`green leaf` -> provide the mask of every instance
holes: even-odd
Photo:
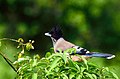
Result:
[[[69,65],[70,67],[68,68],[72,68],[70,69],[77,71],[79,70],[77,69],[75,63],[70,59],[68,59]]]
[[[79,72],[80,72],[80,68],[76,63],[75,65],[76,67]]]
[[[46,58],[52,55],[51,54],[50,52],[49,52],[47,52],[45,56]]]
[[[76,78],[77,79],[81,79],[83,77],[79,74]]]
[[[72,53],[76,53],[76,49],[74,48],[70,48],[64,51],[67,53],[72,54]]]
[[[73,73],[71,73],[69,76],[70,79],[71,79],[76,75]]]
[[[33,73],[32,75],[32,79],[37,79],[37,73]]]
[[[111,71],[110,71],[115,79],[119,79],[117,75]]]
[[[62,60],[63,58],[65,65],[67,62],[67,53],[65,51],[62,56]]]
[[[97,79],[97,76],[94,74],[90,74],[92,75],[94,79]]]
[[[93,74],[90,74],[86,72],[83,73],[86,74],[90,79],[94,79],[92,75]]]
[[[73,67],[71,66],[75,67],[74,62],[70,59],[67,61],[69,62],[69,66],[70,66]]]
[[[68,79],[67,75],[64,73],[62,73],[62,79]]]
[[[48,63],[46,62],[38,62],[37,66],[44,67],[46,67]]]
[[[80,56],[82,59],[85,65],[87,70],[88,70],[88,66],[87,61],[83,56]]]
[[[81,73],[83,73],[86,68],[81,67]]]
[[[0,42],[0,46],[2,46],[1,40]]]
[[[64,53],[56,53],[54,54],[53,54],[47,58],[48,60],[53,58],[51,57],[61,57],[62,59],[62,54]]]
[[[37,65],[37,59],[34,59],[33,62],[32,67],[33,65],[33,67]]]
[[[104,70],[109,71],[109,68],[108,67],[104,67],[103,71]]]
[[[54,59],[54,62],[53,60],[50,66],[49,72],[56,67],[59,63],[57,62],[62,58],[58,58],[58,57]]]

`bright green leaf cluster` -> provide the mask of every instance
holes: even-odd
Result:
[[[19,58],[18,60],[14,62],[14,64],[18,70],[18,77],[17,75],[16,79],[32,79],[30,78],[35,79],[107,79],[105,78],[110,79],[118,79],[117,75],[109,70],[107,67],[104,67],[100,68],[93,64],[89,62],[82,57],[82,58],[84,62],[76,62],[72,61],[70,57],[68,57],[66,52],[62,53],[56,53],[50,54],[52,53],[48,52],[45,57],[41,58],[37,55],[33,56],[33,58],[32,58],[28,56],[22,57],[24,58]]]

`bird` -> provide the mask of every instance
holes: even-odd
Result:
[[[60,26],[56,26],[52,28],[49,32],[45,33],[45,35],[50,37],[52,40],[54,51],[55,53],[59,53],[60,51],[58,50],[62,50],[62,52],[63,52],[68,49],[73,48],[77,51],[76,52],[70,53],[70,55],[73,61],[82,61],[82,59],[78,56],[76,55],[81,55],[82,56],[86,59],[88,59],[94,57],[99,57],[109,59],[111,59],[115,57],[115,55],[111,54],[102,53],[96,52],[91,52],[86,49],[72,43],[64,39],[62,31]]]

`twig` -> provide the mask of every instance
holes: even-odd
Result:
[[[9,59],[4,55],[3,54],[0,50],[1,57],[2,56],[5,60],[12,68],[16,73],[17,71],[17,69],[12,65],[12,61]]]
[[[17,42],[17,40],[8,38],[4,38],[0,39],[0,41],[5,40],[9,40]]]

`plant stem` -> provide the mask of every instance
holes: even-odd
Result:
[[[0,50],[0,54],[5,60],[12,68],[16,73],[17,71],[17,69],[12,65],[12,61],[4,55],[3,54]]]

